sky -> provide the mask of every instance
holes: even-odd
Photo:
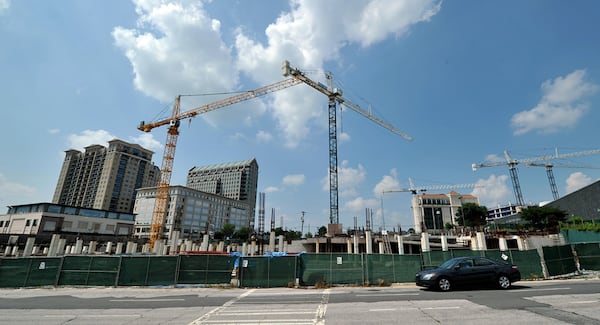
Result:
[[[505,150],[515,159],[598,149],[600,110],[600,1],[527,0],[491,1],[382,0],[202,1],[149,0],[63,1],[0,0],[0,78],[2,122],[0,133],[0,207],[51,201],[66,151],[119,138],[154,151],[153,162],[160,167],[166,135],[164,126],[145,133],[136,129],[141,121],[156,121],[170,116],[175,96],[182,95],[182,111],[283,80],[281,65],[285,59],[312,79],[324,83],[328,71],[344,97],[414,138],[410,142],[351,110],[338,107],[339,220],[343,227],[364,226],[366,208],[374,212],[374,228],[413,227],[409,193],[387,191],[410,187],[409,178],[417,188],[468,183],[456,192],[474,194],[489,208],[516,202],[507,165],[472,170],[471,164],[503,161]],[[259,165],[258,191],[266,193],[265,211],[268,225],[274,208],[277,226],[296,231],[312,232],[329,221],[327,97],[302,83],[255,99],[203,114],[181,124],[171,184],[185,186],[187,171],[193,167],[256,158]],[[554,162],[566,165],[553,170],[561,197],[600,179],[600,155],[584,155]],[[535,204],[553,199],[544,168],[519,165],[517,173],[525,202]],[[447,189],[427,193],[448,193]]]

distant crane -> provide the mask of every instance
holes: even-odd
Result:
[[[476,164],[472,164],[472,170],[474,171],[480,168],[485,167],[508,166],[510,174],[517,206],[524,206],[524,202],[518,177],[517,166],[520,162],[525,164],[532,163],[547,162],[553,160],[596,154],[600,154],[600,149],[589,150],[564,154],[558,154],[558,149],[555,149],[555,153],[551,155],[541,156],[522,159],[513,159],[507,151],[504,151],[505,161],[491,162]],[[552,170],[552,166],[550,166],[547,172],[551,186],[554,195],[558,196],[558,191],[555,192],[556,186]]]
[[[590,169],[600,169],[600,167],[596,166],[577,165],[573,165],[556,163],[552,163],[548,161],[543,163],[532,162],[524,163],[528,167],[545,167],[550,187],[554,201],[560,198],[553,171],[553,167],[566,168]]]
[[[387,190],[383,191],[382,194],[388,193],[405,192],[409,192],[412,194],[411,207],[413,214],[413,220],[415,228],[415,233],[422,233],[424,226],[424,220],[419,207],[418,194],[424,192],[428,191],[443,190],[465,188],[472,188],[481,187],[481,185],[473,184],[465,184],[443,185],[437,185],[425,187],[415,187],[413,183],[412,179],[409,178],[409,188],[403,188],[399,189]]]
[[[176,97],[171,117],[158,121],[150,123],[141,122],[137,129],[145,132],[149,132],[153,129],[160,126],[169,125],[165,145],[156,196],[153,211],[151,223],[149,241],[151,250],[154,248],[155,242],[163,236],[164,220],[166,213],[167,203],[169,195],[169,187],[173,166],[175,152],[179,131],[180,120],[186,119],[224,107],[255,98],[280,90],[302,83],[298,80],[293,78],[290,78],[253,90],[245,92],[214,102],[197,107],[184,112],[180,112],[180,105],[181,95]]]
[[[338,195],[338,170],[337,129],[337,123],[336,119],[337,107],[337,102],[353,110],[379,125],[400,136],[409,141],[413,141],[413,138],[381,119],[376,117],[370,112],[342,97],[342,89],[333,88],[333,78],[331,74],[327,72],[325,76],[329,84],[327,86],[311,79],[299,70],[291,67],[289,61],[284,61],[282,67],[284,77],[292,76],[295,80],[299,80],[315,89],[328,97],[329,129],[329,171],[330,205],[330,224],[339,224]]]

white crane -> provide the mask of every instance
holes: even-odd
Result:
[[[406,192],[410,192],[412,195],[411,203],[411,207],[413,214],[413,220],[416,233],[421,233],[425,227],[424,226],[424,220],[423,216],[418,200],[418,194],[424,192],[428,191],[443,190],[452,190],[462,188],[472,188],[479,187],[482,185],[470,184],[439,185],[420,187],[415,187],[413,183],[412,179],[409,178],[409,188],[405,188],[388,190],[383,190],[382,195],[386,193]]]
[[[472,164],[472,170],[474,171],[480,168],[487,167],[508,166],[513,186],[513,188],[517,206],[524,206],[524,202],[519,182],[517,170],[518,163],[531,164],[543,162],[547,163],[552,160],[569,158],[596,154],[600,154],[600,149],[596,149],[584,151],[563,154],[559,154],[557,147],[554,154],[550,155],[533,157],[522,159],[513,159],[505,149],[504,154],[506,161],[489,162],[478,164]],[[547,167],[547,172],[551,188],[556,199],[558,195],[552,170],[552,166],[543,165]]]
[[[558,163],[554,163],[547,161],[543,163],[531,162],[524,163],[528,167],[545,167],[550,187],[554,201],[560,198],[553,171],[553,167],[566,168],[591,169],[600,169],[600,167],[596,166],[582,165],[574,165]]]

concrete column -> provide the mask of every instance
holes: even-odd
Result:
[[[57,246],[56,255],[54,256],[60,256],[65,254],[66,239],[62,238],[60,238],[59,237]]]
[[[208,246],[208,251],[212,251],[211,252],[215,251],[215,245],[212,243],[211,242]]]
[[[32,250],[32,255],[37,255],[39,252],[40,247],[38,246],[34,246]]]
[[[155,241],[152,253],[157,254],[157,255],[161,254],[163,250],[164,243],[165,242],[161,239]]]
[[[383,242],[379,242],[378,244],[379,254],[384,254],[384,244]]]
[[[524,238],[515,236],[517,241],[518,248],[520,251],[527,250],[527,245]]]
[[[111,254],[112,252],[112,250],[113,242],[107,242],[105,252],[107,254]]]
[[[254,239],[251,243],[251,249],[250,247],[251,251],[249,253],[250,256],[254,256],[256,253],[256,247],[257,243]]]
[[[319,238],[315,238],[315,253],[320,253],[320,247]]]
[[[142,247],[142,251],[141,252],[146,254],[149,253],[150,253],[150,245],[149,243],[145,243]]]
[[[477,241],[477,245],[480,251],[481,250],[487,250],[487,246],[486,242],[485,233],[481,232],[477,232],[476,235]]]
[[[429,237],[429,233],[425,232],[422,232],[421,235],[421,248],[422,252],[427,252],[431,251]]]
[[[12,250],[11,255],[17,257],[19,253],[18,250],[18,245],[14,245],[16,246],[13,246]]]
[[[12,250],[12,246],[8,245],[5,248],[4,256],[8,256],[10,255]]]
[[[42,254],[48,256],[49,247],[48,249],[48,247],[44,247],[43,250]]]
[[[163,244],[161,248],[162,248],[161,251],[161,255],[166,256],[164,255],[168,255],[170,246],[165,244]]]
[[[122,254],[123,252],[123,243],[121,242],[117,242],[115,249],[115,254]]]
[[[274,252],[275,250],[275,234],[272,230],[270,233],[269,242],[269,250],[270,252]]]
[[[398,249],[399,255],[404,255],[404,249],[403,236],[398,234],[399,235],[396,235],[398,245]]]
[[[283,235],[279,235],[278,238],[278,250],[279,252],[283,252],[284,250],[284,237]]]
[[[353,252],[352,242],[350,238],[349,238],[345,241],[347,241],[347,252],[348,254],[352,254]]]
[[[56,256],[57,254],[58,242],[60,238],[60,235],[58,234],[53,234],[51,240],[48,250],[47,256],[50,257]]]
[[[354,253],[355,254],[360,254],[359,247],[359,236],[355,234],[353,235]]]
[[[95,241],[90,241],[88,247],[88,253],[91,254],[95,254],[97,245],[97,242]]]
[[[58,255],[70,255],[72,250],[72,246],[70,245],[66,245],[63,253],[62,254],[58,253]]]
[[[365,236],[366,252],[367,254],[371,254],[373,253],[372,246],[372,240],[371,231],[366,231]]]
[[[508,247],[506,238],[502,237],[497,239],[499,240],[499,250],[502,251],[508,251]]]
[[[23,253],[23,257],[29,257],[32,253],[34,246],[35,241],[35,237],[29,237],[27,240]]]
[[[208,234],[204,234],[203,237],[202,242],[200,247],[200,251],[208,251],[209,240],[209,236]]]
[[[248,247],[247,243],[243,243],[242,246],[241,254],[244,256],[248,255],[247,254],[247,251]]]
[[[176,251],[178,251],[177,250],[179,243],[180,235],[180,231],[174,231],[171,233],[170,244],[171,248],[171,252]]]
[[[441,235],[441,239],[442,251],[448,251],[448,243],[447,236],[445,235]]]
[[[78,239],[77,241],[76,239],[75,250],[75,254],[81,254],[83,249],[83,241],[82,239]]]

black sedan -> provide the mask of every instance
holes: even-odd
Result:
[[[464,285],[489,284],[493,284],[502,289],[508,289],[512,283],[521,280],[521,275],[517,266],[485,257],[471,256],[473,257],[460,257],[449,259],[437,268],[421,271],[416,274],[416,285],[432,289],[444,291],[450,290],[456,286]]]

